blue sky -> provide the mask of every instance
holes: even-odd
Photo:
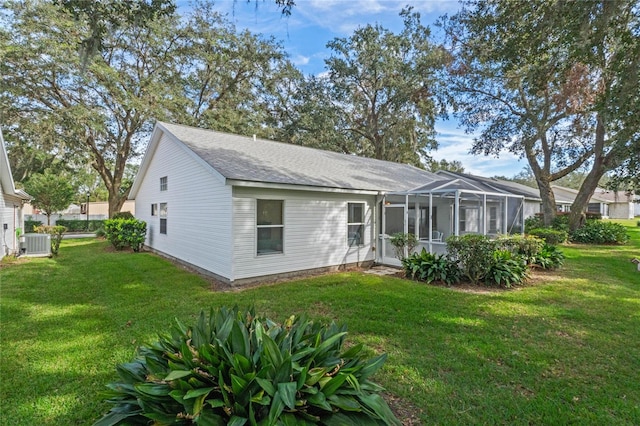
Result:
[[[395,32],[402,30],[402,21],[398,14],[408,4],[421,14],[423,23],[430,26],[435,37],[439,37],[439,31],[432,24],[441,15],[455,13],[459,7],[457,0],[425,0],[419,1],[397,0],[297,0],[290,17],[282,17],[273,0],[253,0],[249,3],[244,0],[216,0],[214,9],[225,15],[240,29],[249,28],[252,32],[274,37],[281,42],[293,63],[306,74],[318,74],[324,72],[324,59],[330,55],[325,43],[337,37],[349,37],[354,29],[369,23],[373,24],[377,23]],[[526,162],[506,152],[497,157],[473,156],[468,153],[473,137],[457,126],[455,119],[447,122],[439,121],[436,126],[439,149],[431,154],[436,159],[456,160],[461,161],[467,172],[487,176],[501,175],[506,176],[513,176],[525,167]],[[178,1],[179,7],[186,7],[187,1]]]

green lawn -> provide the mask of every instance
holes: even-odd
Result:
[[[278,321],[302,311],[321,321],[335,320],[349,325],[349,342],[364,342],[373,352],[387,352],[390,357],[376,379],[408,407],[414,407],[424,424],[640,424],[640,275],[629,259],[640,256],[640,230],[633,221],[625,221],[633,240],[623,247],[564,246],[567,262],[562,270],[547,274],[530,285],[510,291],[464,292],[392,278],[382,278],[356,273],[338,274],[235,292],[211,292],[209,283],[151,254],[114,253],[100,240],[71,240],[63,242],[58,258],[18,262],[0,269],[1,334],[0,375],[0,425],[59,425],[90,424],[109,408],[100,393],[115,376],[115,364],[131,360],[139,343],[153,340],[156,334],[167,330],[175,316],[189,324],[202,309],[222,305],[256,306],[256,310]]]

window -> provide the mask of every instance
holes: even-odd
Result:
[[[168,177],[166,176],[160,178],[160,191],[167,191],[168,187]]]
[[[167,234],[167,203],[160,203],[160,209],[159,213],[160,219],[160,234]]]
[[[257,214],[256,218],[257,236],[257,255],[283,253],[283,233],[284,229],[283,218],[283,200],[257,200]]]
[[[498,231],[498,209],[496,206],[492,206],[487,210],[489,210],[488,221],[488,232],[491,233],[497,233]]]
[[[151,216],[157,216],[158,214],[158,204],[154,203],[155,204],[151,204]]]
[[[479,218],[479,209],[475,207],[460,206],[459,211],[459,228],[460,232],[466,232],[477,233],[479,230],[478,224]]]
[[[364,213],[365,207],[364,203],[348,203],[348,218],[347,222],[348,232],[348,238],[347,242],[350,247],[355,245],[359,246],[364,244]]]

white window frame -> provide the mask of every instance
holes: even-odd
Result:
[[[151,216],[158,216],[158,204],[156,203],[152,203],[151,206]]]
[[[281,199],[275,199],[261,198],[256,200],[256,207],[255,226],[256,224],[255,239],[256,243],[255,250],[255,256],[283,255],[285,251],[285,200]],[[266,252],[262,252],[262,253],[258,251],[259,239],[259,229],[266,229],[269,228],[282,228],[282,249],[278,251]],[[281,203],[281,224],[258,225],[259,207],[260,201],[270,201],[272,202],[277,201]]]
[[[168,177],[166,176],[162,176],[164,177],[160,177],[160,191],[163,192],[168,190]]]
[[[346,243],[348,247],[355,246],[361,247],[365,245],[365,237],[366,203],[362,202],[347,202],[347,238]],[[350,240],[349,229],[352,226],[362,226],[362,231],[360,236],[360,240],[358,244],[353,243],[352,244]],[[350,217],[351,205],[355,205],[357,204],[361,205],[361,210],[362,214],[361,221],[357,222],[350,222]]]
[[[168,203],[164,202],[166,203],[159,203],[159,216],[160,224],[159,233],[165,235],[167,235],[167,225],[168,207]],[[164,232],[162,232],[163,226],[163,219],[164,221]],[[164,204],[164,208],[163,210],[163,206]]]

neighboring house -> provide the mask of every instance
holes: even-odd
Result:
[[[86,203],[81,204],[83,205],[72,204],[66,209],[60,213],[52,214],[51,223],[55,224],[57,220],[61,219],[66,220],[87,220]],[[93,201],[89,203],[89,220],[101,220],[108,219],[108,201]],[[23,212],[27,220],[39,221],[46,224],[48,218],[38,210],[33,208],[32,204],[25,204]],[[135,215],[135,202],[132,200],[126,200],[121,210],[123,212],[130,212]]]
[[[599,214],[604,218],[617,219],[633,219],[635,215],[635,205],[633,195],[620,191],[617,192],[601,188],[597,188],[590,200],[587,206],[587,212]],[[577,190],[569,188],[557,186],[552,186],[553,191],[556,198],[556,202],[560,211],[568,212],[578,192]],[[564,201],[560,203],[559,199]]]
[[[136,217],[148,223],[146,246],[155,251],[201,269],[226,282],[236,284],[268,277],[373,262],[399,264],[389,243],[389,236],[397,232],[413,232],[421,239],[421,246],[435,252],[444,250],[446,236],[475,232],[487,234],[522,232],[524,197],[494,188],[470,184],[462,179],[434,174],[411,166],[282,143],[159,122],[156,126],[129,196],[135,200]]]
[[[23,205],[31,199],[27,193],[21,190],[16,190],[4,143],[1,130],[0,131],[0,227],[0,257],[12,254],[17,254],[19,247],[19,240],[16,234],[16,230],[19,229],[23,232]]]

